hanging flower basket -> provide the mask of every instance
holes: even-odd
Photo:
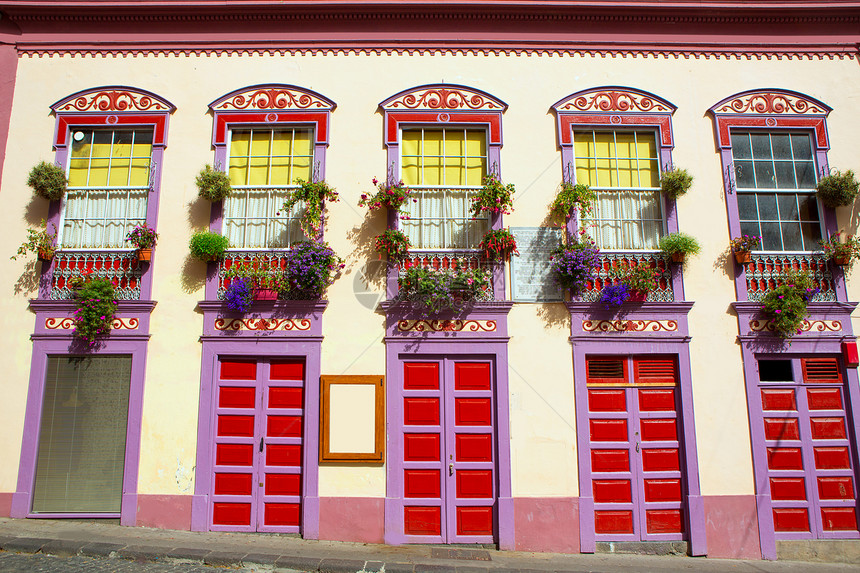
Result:
[[[136,257],[138,261],[143,262],[150,262],[151,260],[153,249],[138,249],[136,252]]]
[[[672,253],[671,258],[672,262],[677,263],[682,263],[685,261],[686,253],[682,252],[674,252],[676,253]]]
[[[54,249],[42,249],[40,248],[37,253],[38,260],[43,261],[49,261],[53,259],[54,253]]]
[[[751,261],[751,251],[735,251],[734,254],[737,263],[741,264],[745,264]]]

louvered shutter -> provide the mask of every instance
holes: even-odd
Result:
[[[804,382],[809,383],[840,383],[842,382],[839,364],[836,358],[831,357],[829,358],[805,358],[801,360]]]
[[[626,360],[618,357],[602,357],[600,358],[587,358],[586,362],[587,372],[587,384],[622,384],[627,382],[626,369]]]
[[[639,384],[668,384],[672,385],[676,384],[678,380],[675,359],[671,357],[666,357],[658,358],[650,357],[634,358],[634,381]]]

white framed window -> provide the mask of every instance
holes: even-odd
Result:
[[[128,248],[124,237],[134,226],[145,222],[151,183],[153,128],[72,128],[67,172],[69,184],[62,206],[59,244],[61,248]]]
[[[413,191],[413,201],[409,201],[401,208],[405,219],[401,220],[401,228],[415,249],[476,249],[489,228],[489,217],[483,214],[474,219],[470,213],[474,192],[480,189],[488,169],[487,131],[482,128],[454,127],[402,128],[400,147],[401,178]]]
[[[303,239],[304,235],[298,225],[299,206],[288,212],[283,211],[283,203],[299,179],[307,181],[312,179],[314,162],[314,133],[312,128],[302,127],[281,127],[275,128],[256,127],[230,130],[228,173],[233,191],[224,203],[224,233],[234,248],[288,248],[293,242]]]
[[[601,249],[612,250],[656,250],[665,230],[663,203],[659,185],[660,171],[657,135],[654,131],[622,130],[588,130],[576,129],[573,133],[573,148],[577,183],[586,184],[598,193],[592,216],[582,221]]]
[[[737,190],[738,210],[741,234],[762,236],[761,249],[767,251],[815,251],[822,236],[821,220],[816,195],[816,169],[810,133],[799,132],[743,131],[731,130],[731,147]]]

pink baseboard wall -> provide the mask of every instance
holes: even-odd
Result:
[[[578,499],[565,497],[553,498],[538,498],[525,497],[514,498],[515,540],[515,550],[522,551],[568,553],[580,553],[579,508]]]
[[[762,559],[760,544],[755,495],[744,496],[704,496],[708,557],[715,558],[748,559]]]
[[[11,509],[13,493],[0,492],[0,517],[11,517]]]
[[[319,540],[347,541],[370,543],[384,543],[384,498],[334,497],[319,497],[320,509]]]
[[[191,513],[192,495],[150,495],[138,494],[137,499],[137,512],[135,525],[155,528],[181,530],[191,530]]]

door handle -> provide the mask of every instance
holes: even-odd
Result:
[[[453,476],[454,475],[454,471],[453,464],[452,462],[450,465],[449,463],[449,476]]]
[[[635,448],[637,453],[641,452],[640,451],[640,446],[638,441],[637,440]]]
[[[259,448],[259,451],[262,452],[263,452],[264,442],[264,438],[261,437]]]

